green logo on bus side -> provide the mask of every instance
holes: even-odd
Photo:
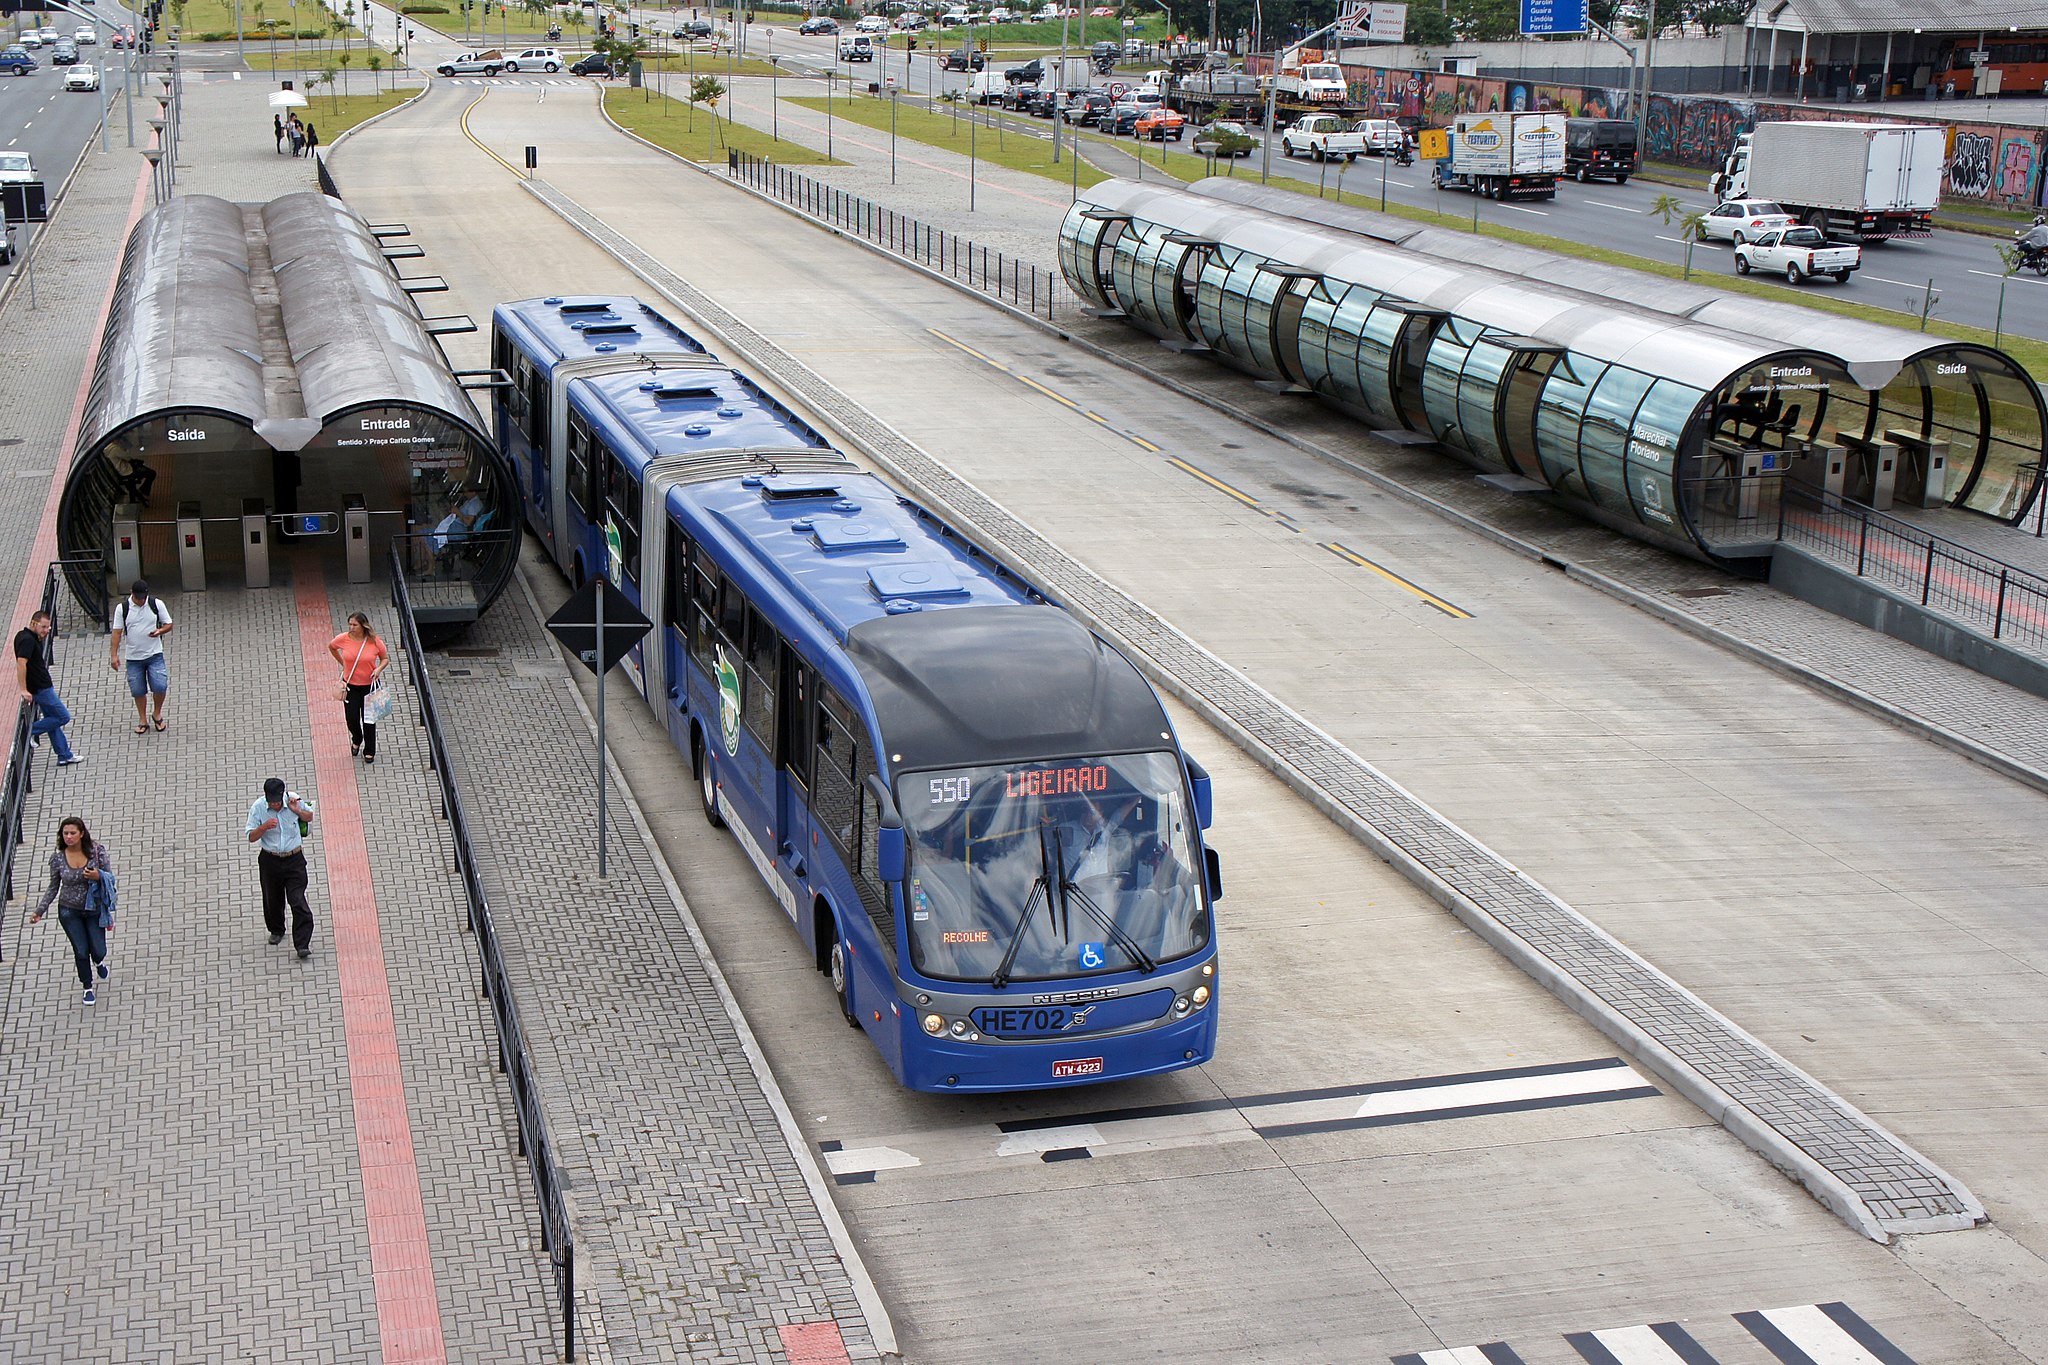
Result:
[[[719,691],[719,714],[724,746],[728,756],[736,756],[739,739],[740,705],[740,680],[736,669],[728,658],[725,648],[721,645],[717,650],[715,674]]]

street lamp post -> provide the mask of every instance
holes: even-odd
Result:
[[[891,105],[891,185],[897,184],[897,124],[898,92],[892,81],[889,92]]]
[[[771,139],[779,143],[779,57],[771,52],[769,56],[769,60],[773,69],[771,77]]]
[[[1068,13],[1073,6],[1063,3],[1061,7],[1062,34],[1059,61],[1055,77],[1052,143],[1053,163],[1057,165],[1061,159],[1061,127],[1065,97],[1063,88],[1068,50]]]

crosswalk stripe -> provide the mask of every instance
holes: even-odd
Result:
[[[1392,1358],[1393,1365],[1525,1365],[1521,1357],[1502,1341],[1481,1346],[1469,1346],[1400,1355]]]
[[[1715,1358],[1676,1322],[1666,1322],[1589,1332],[1567,1334],[1566,1341],[1591,1365],[1718,1365]]]
[[[1736,1320],[1785,1365],[1915,1365],[1911,1358],[1843,1303],[1834,1302],[1735,1314]]]

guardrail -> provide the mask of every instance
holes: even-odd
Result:
[[[34,790],[33,773],[35,750],[31,742],[31,728],[37,712],[33,701],[20,702],[9,748],[4,778],[0,780],[0,928],[4,928],[5,905],[15,898],[15,863],[25,835],[26,806]],[[53,630],[43,643],[45,663],[54,661],[56,607],[63,565],[61,561],[48,565],[38,609],[52,614]],[[0,956],[4,956],[4,935],[0,935]]]
[[[449,822],[456,864],[467,899],[467,928],[476,934],[483,994],[490,1000],[498,1034],[498,1070],[509,1079],[517,1117],[519,1153],[527,1159],[541,1214],[543,1245],[550,1254],[561,1317],[563,1360],[575,1360],[575,1250],[552,1141],[540,1105],[531,1056],[503,961],[492,911],[470,836],[458,782],[452,766],[412,608],[400,547],[393,545],[390,564],[392,595],[408,670],[419,705],[419,725],[426,730],[431,769],[439,782],[443,818]]]
[[[728,174],[817,219],[854,234],[888,250],[1051,321],[1056,296],[1062,286],[1056,274],[766,160],[728,148]]]
[[[1788,480],[1785,484],[1779,538],[1853,567],[1856,576],[1890,587],[1955,620],[1987,628],[1994,639],[2015,643],[2036,651],[2048,650],[2048,580],[1859,504]]]

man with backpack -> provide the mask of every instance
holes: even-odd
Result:
[[[116,606],[111,624],[110,647],[110,668],[119,670],[125,662],[128,685],[138,714],[134,734],[146,734],[152,723],[159,733],[168,727],[163,715],[168,686],[168,671],[162,638],[173,629],[173,620],[161,601],[150,596],[147,583],[139,578],[132,584],[131,593]],[[153,716],[149,715],[149,705],[153,699]]]

